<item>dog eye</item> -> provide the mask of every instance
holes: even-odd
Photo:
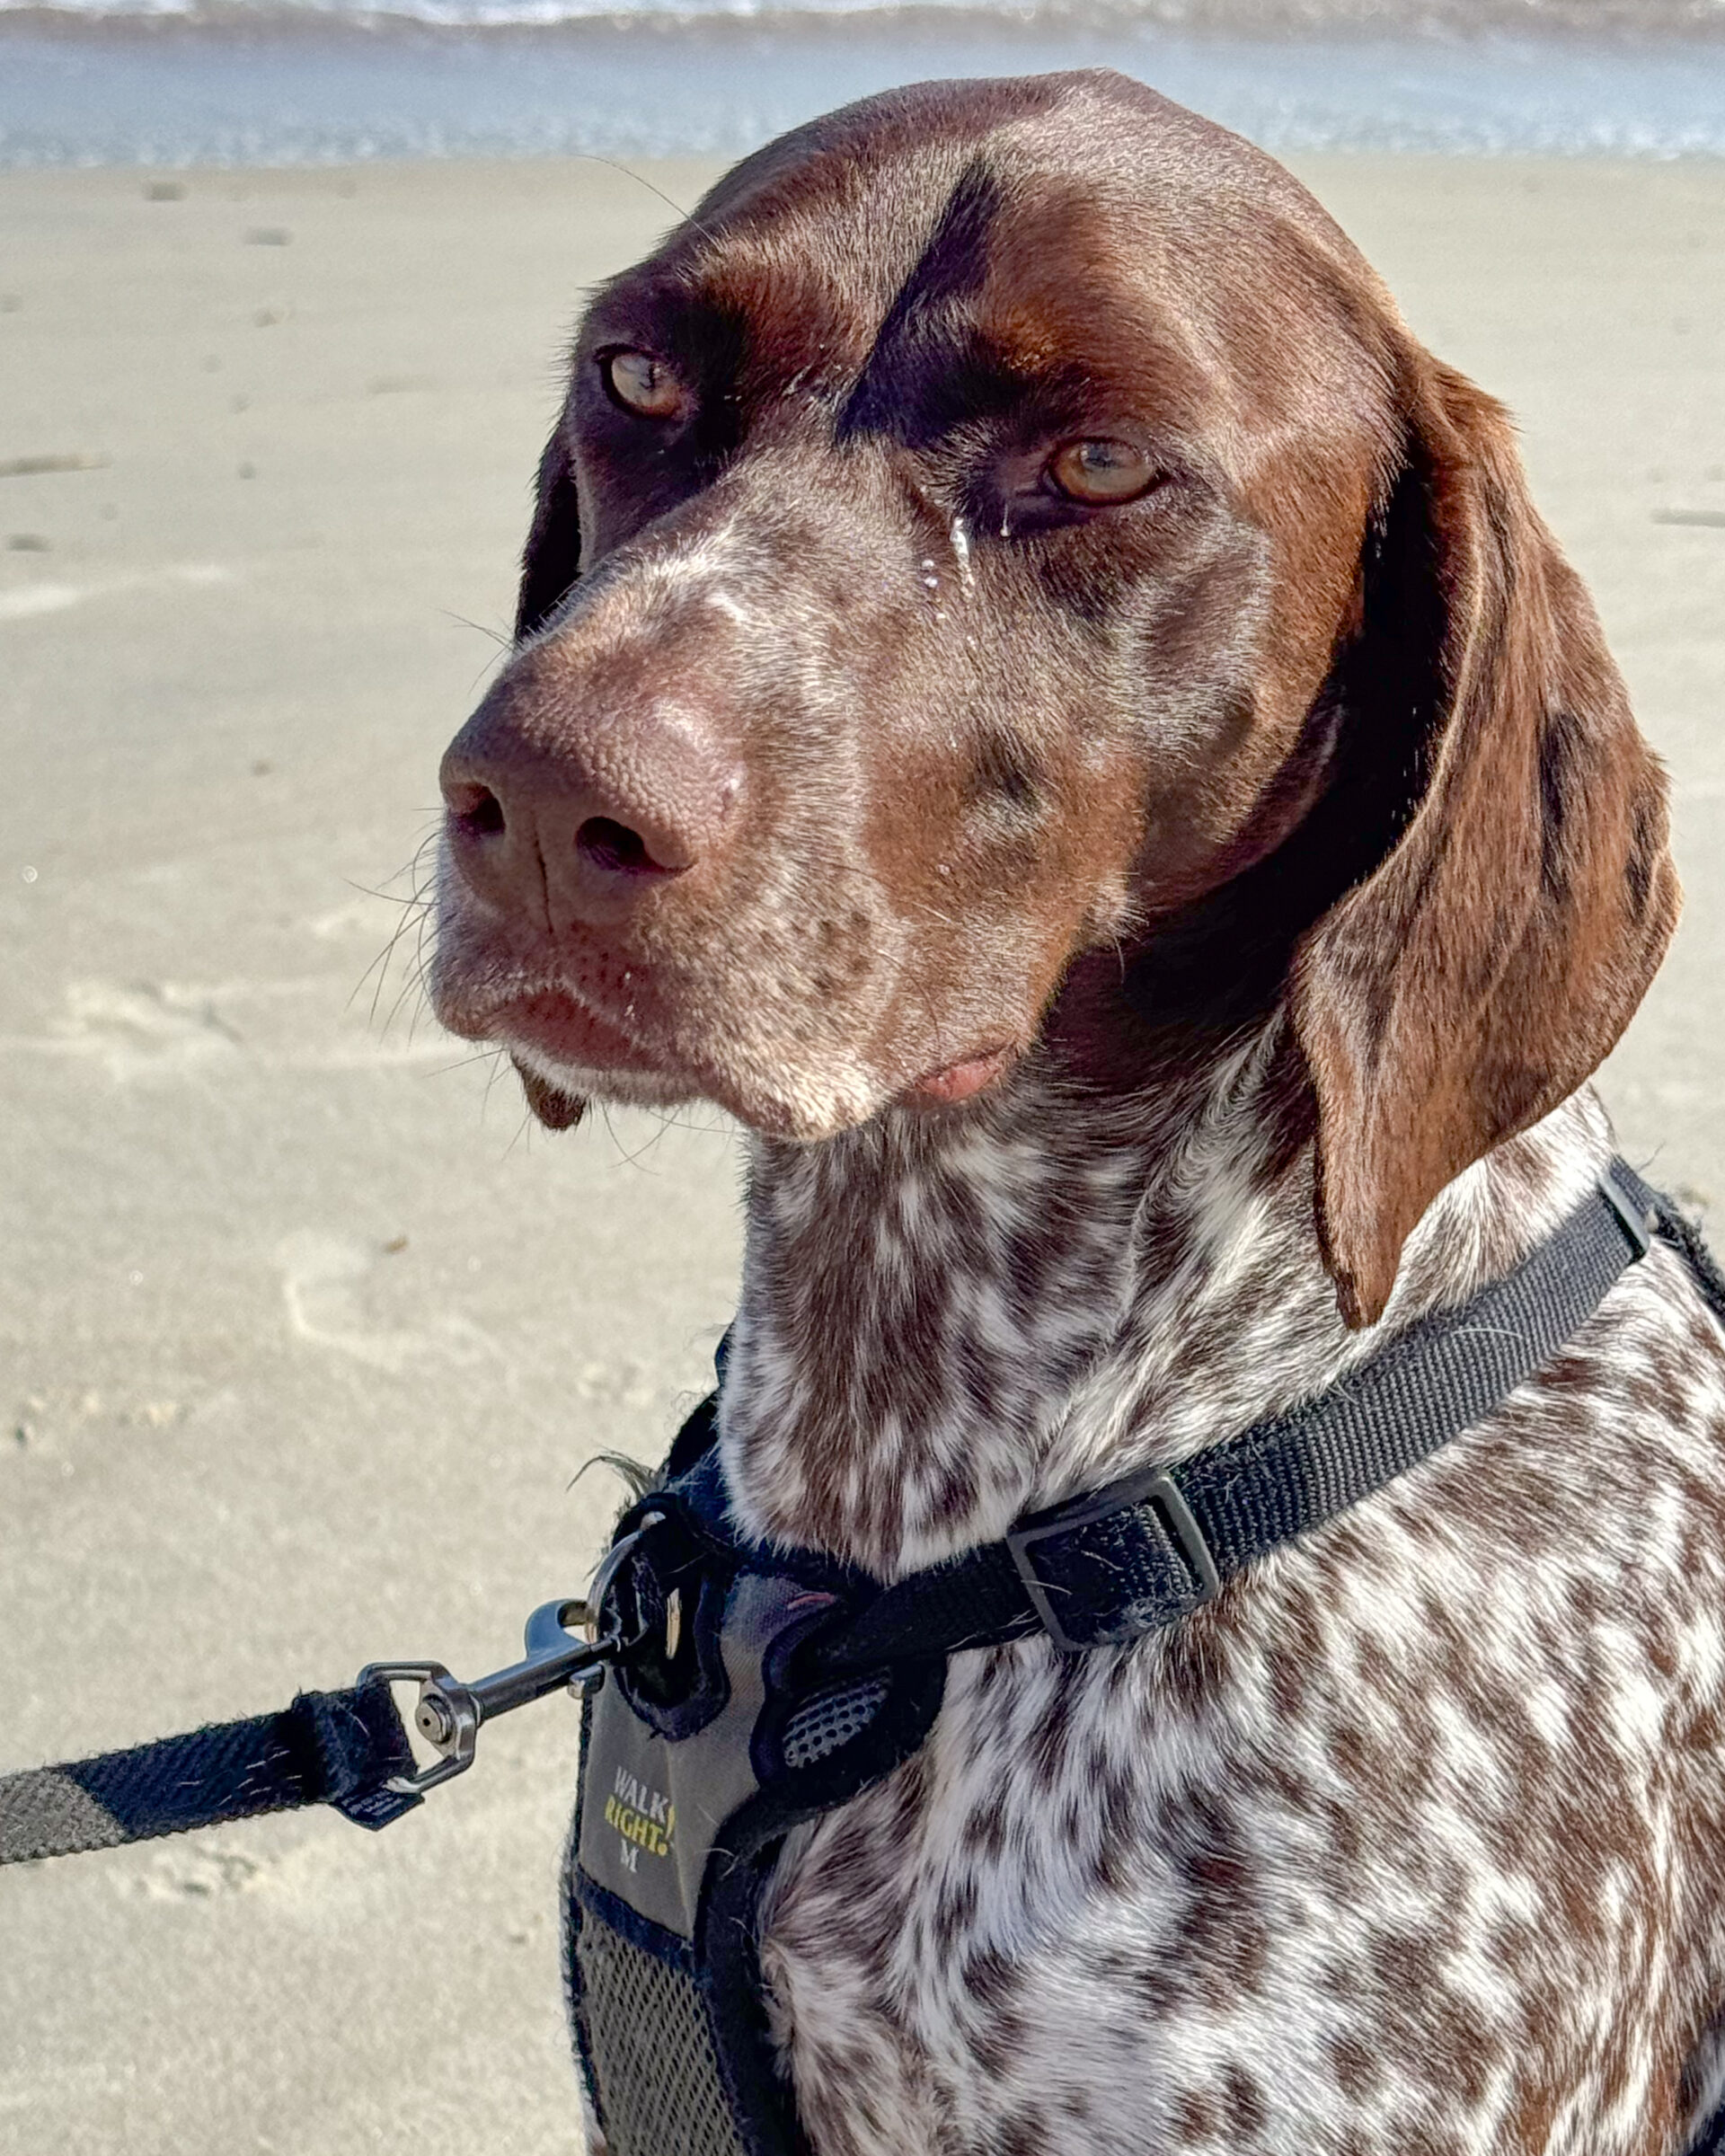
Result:
[[[686,392],[678,377],[663,361],[640,351],[622,349],[602,355],[599,362],[603,382],[611,399],[627,412],[644,418],[665,420],[680,416],[687,402]]]
[[[1147,492],[1158,475],[1149,457],[1134,445],[1116,439],[1092,438],[1066,444],[1050,460],[1047,471],[1059,491],[1074,500],[1097,505],[1130,501]]]

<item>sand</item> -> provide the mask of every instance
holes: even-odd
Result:
[[[696,169],[549,163],[154,176],[123,170],[0,175],[0,675],[7,779],[0,808],[0,1180],[5,1220],[0,1370],[0,1768],[118,1745],[346,1682],[371,1657],[436,1655],[470,1674],[509,1659],[526,1608],[579,1582],[615,1492],[600,1470],[570,1487],[591,1451],[659,1454],[730,1311],[737,1258],[735,1140],[624,1119],[553,1141],[526,1128],[514,1085],[414,1018],[411,932],[376,983],[435,796],[436,759],[494,658],[562,340],[583,286],[641,250],[699,183]],[[572,2151],[579,2136],[562,2019],[554,1878],[573,1766],[574,1710],[553,1701],[488,1730],[474,1772],[379,1839],[316,1814],[0,1876],[0,2149],[29,2156]],[[1351,159],[1301,167],[1385,270],[1420,332],[1518,411],[1539,499],[1595,588],[1647,729],[1670,762],[1689,911],[1676,950],[1604,1082],[1632,1155],[1724,1219],[1724,738],[1714,719],[1725,685],[1725,166]]]

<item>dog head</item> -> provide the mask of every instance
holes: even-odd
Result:
[[[1296,181],[1260,152],[1120,77],[1090,74],[894,92],[806,127],[744,161],[649,260],[601,290],[577,334],[567,399],[542,461],[513,656],[444,761],[447,823],[433,1000],[446,1024],[509,1048],[544,1120],[567,1123],[589,1095],[659,1103],[709,1097],[764,1133],[817,1141],[893,1108],[956,1108],[1037,1047],[1084,969],[1134,961],[1138,1024],[1225,1026],[1285,998],[1317,1114],[1319,1233],[1351,1323],[1381,1312],[1405,1234],[1449,1177],[1565,1097],[1603,1057],[1641,996],[1676,918],[1659,772],[1634,727],[1588,599],[1530,507],[1505,416],[1419,348],[1360,256]]]

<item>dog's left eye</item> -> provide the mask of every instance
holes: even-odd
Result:
[[[1057,451],[1046,469],[1057,490],[1073,500],[1093,504],[1111,504],[1130,501],[1148,491],[1158,475],[1149,457],[1136,446],[1118,439],[1091,438],[1068,443]]]
[[[679,417],[687,404],[687,393],[680,379],[664,361],[638,350],[618,349],[602,355],[599,363],[602,380],[612,400],[624,410],[639,417],[663,420]]]

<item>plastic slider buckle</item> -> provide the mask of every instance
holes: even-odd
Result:
[[[1075,1506],[1037,1515],[1008,1531],[1004,1539],[1029,1597],[1051,1640],[1063,1651],[1078,1652],[1105,1641],[1105,1630],[1087,1639],[1073,1636],[1058,1612],[1057,1598],[1070,1598],[1073,1591],[1060,1582],[1045,1578],[1036,1566],[1038,1546],[1069,1538],[1113,1515],[1154,1506],[1197,1584],[1197,1593],[1180,1615],[1213,1600],[1223,1582],[1214,1555],[1178,1484],[1164,1471],[1124,1480]]]
[[[1647,1255],[1651,1241],[1651,1230],[1644,1209],[1635,1203],[1612,1169],[1608,1168],[1597,1176],[1598,1191],[1617,1219],[1631,1244],[1632,1263],[1638,1262]]]

